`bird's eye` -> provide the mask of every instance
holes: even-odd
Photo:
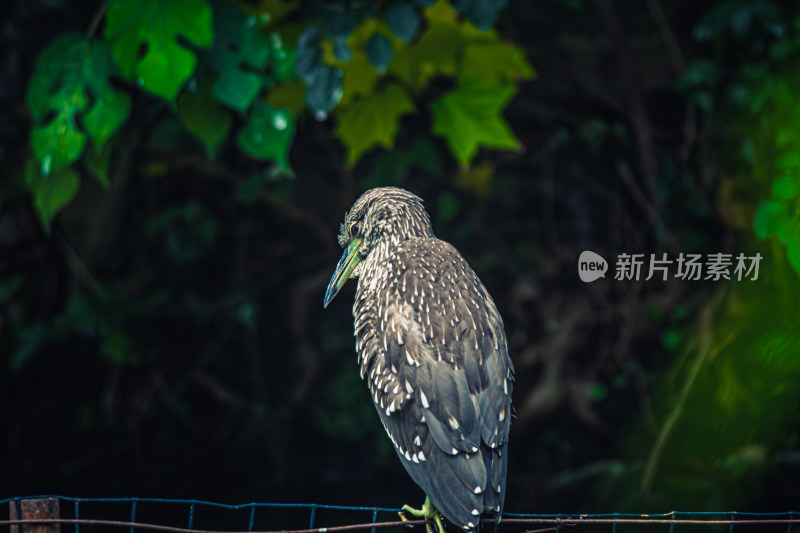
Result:
[[[354,222],[350,227],[350,233],[352,237],[358,237],[360,234],[360,222]]]

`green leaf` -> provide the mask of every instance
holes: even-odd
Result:
[[[72,201],[80,187],[80,179],[77,173],[69,167],[46,176],[41,173],[35,162],[29,161],[26,168],[26,184],[33,195],[36,208],[44,228],[48,233],[53,218],[67,205]]]
[[[296,80],[296,64],[297,50],[285,47],[282,39],[279,34],[274,33],[270,35],[271,47],[272,72],[277,80],[287,83]]]
[[[790,200],[800,195],[800,178],[795,173],[796,169],[791,169],[785,174],[775,179],[772,185],[772,196],[777,199],[782,200]]]
[[[250,119],[237,138],[240,147],[247,155],[260,160],[274,160],[282,170],[289,170],[288,151],[291,145],[294,131],[294,119],[290,111],[286,109],[275,108],[263,101],[257,101],[252,110]]]
[[[787,253],[790,263],[795,271],[800,275],[800,240],[787,243]]]
[[[313,27],[303,32],[298,40],[298,49],[296,63],[296,73],[306,83],[307,89],[305,97],[306,103],[316,119],[322,121],[339,102],[342,96],[343,75],[341,70],[322,63],[321,32],[319,28]]]
[[[365,49],[367,58],[374,67],[380,72],[385,72],[394,55],[394,51],[391,43],[386,36],[379,32],[376,32],[367,40]]]
[[[213,36],[211,10],[206,0],[111,0],[106,17],[106,37],[110,45],[112,53],[123,75],[145,89],[168,100],[173,100],[180,89],[194,71],[197,59],[194,52],[184,45],[179,43],[179,39],[201,48],[206,48],[211,45]]]
[[[515,88],[511,86],[500,86],[474,81],[461,84],[454,90],[432,104],[431,109],[434,117],[433,132],[445,138],[459,163],[468,164],[476,154],[479,146],[501,149],[514,150],[519,149],[519,143],[501,115],[502,110],[515,93]]]
[[[212,3],[214,18],[214,43],[209,55],[211,66],[219,74],[213,85],[213,94],[220,102],[240,111],[248,109],[263,87],[265,70],[270,56],[270,44],[266,37],[262,34],[256,17],[247,15],[232,3],[218,0]]]
[[[800,219],[794,218],[789,218],[788,216],[777,220],[777,234],[779,239],[784,245],[789,246],[793,244],[800,244]]]
[[[785,173],[794,172],[800,167],[800,154],[795,151],[786,151],[778,156],[775,165]]]
[[[362,49],[351,46],[353,50],[353,56],[350,61],[340,66],[343,73],[343,83],[341,101],[341,106],[347,106],[358,97],[371,94],[380,75],[370,63]]]
[[[334,44],[333,51],[334,55],[338,61],[345,63],[351,60],[353,55],[351,49],[347,43],[345,39],[337,39]]]
[[[483,31],[488,31],[495,23],[500,11],[504,9],[508,4],[508,0],[471,0],[467,15],[469,19],[475,26]]]
[[[108,169],[113,143],[107,143],[99,149],[94,143],[90,143],[84,158],[84,162],[89,173],[105,188],[110,187],[108,173]]]
[[[534,70],[525,58],[524,53],[520,48],[499,42],[471,43],[465,48],[458,74],[458,80],[462,82],[476,80],[499,84],[510,83],[523,79],[529,79],[534,77]]]
[[[352,33],[357,23],[356,15],[352,12],[331,12],[333,13],[326,14],[323,23],[323,28],[328,35],[335,38],[346,38]]]
[[[298,38],[296,64],[296,73],[309,87],[314,81],[318,73],[318,69],[321,63],[322,57],[322,51],[320,46],[322,37],[321,29],[315,27],[311,27],[304,31]]]
[[[305,88],[300,80],[296,80],[292,83],[280,84],[270,90],[267,96],[268,103],[274,107],[281,108],[288,108],[296,118],[306,109],[304,98]]]
[[[338,103],[342,97],[343,75],[340,69],[331,67],[327,65],[319,65],[317,68],[311,84],[307,88],[305,99],[306,103],[312,112],[315,118],[320,121],[324,120]]]
[[[111,135],[117,131],[128,117],[131,103],[128,95],[113,88],[108,82],[108,78],[115,70],[104,42],[86,40],[82,35],[70,33],[57,38],[39,57],[27,91],[27,101],[34,120],[31,143],[34,155],[39,162],[41,171],[44,175],[61,170],[79,158],[85,149],[87,135],[99,146],[103,146]],[[83,130],[78,127],[81,122]]]
[[[387,10],[386,15],[386,21],[389,28],[396,37],[405,42],[411,42],[418,35],[422,22],[419,14],[416,8],[411,4],[407,2],[399,2],[391,5]]]
[[[209,157],[213,157],[217,147],[228,135],[232,126],[232,119],[229,113],[217,103],[205,83],[201,79],[201,84],[190,83],[188,89],[181,94],[178,100],[178,113],[182,122],[190,132],[202,142]]]
[[[404,114],[415,110],[415,106],[403,89],[398,84],[390,84],[383,89],[361,99],[339,114],[339,122],[336,132],[338,136],[348,148],[348,165],[354,165],[364,152],[377,145],[381,145],[389,148],[393,147],[398,128],[399,117]]]
[[[425,87],[431,78],[440,75],[456,75],[465,45],[478,37],[485,39],[485,35],[479,33],[468,23],[459,21],[456,13],[447,2],[440,1],[425,10],[426,30],[416,41],[399,48],[388,69],[390,73],[397,76],[416,90]]]

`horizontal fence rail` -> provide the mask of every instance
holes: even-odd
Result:
[[[75,533],[120,530],[124,533],[134,533],[138,530],[171,533],[331,533],[371,529],[373,533],[379,528],[420,526],[426,524],[425,520],[417,519],[400,521],[397,514],[402,509],[379,507],[349,506],[297,503],[252,503],[233,505],[200,500],[147,498],[83,498],[48,495],[44,496],[7,498],[0,500],[0,505],[9,505],[9,520],[0,520],[0,532],[21,533],[62,533],[63,525]],[[748,531],[767,531],[758,526],[770,526],[769,531],[784,531],[791,533],[794,525],[800,523],[800,512],[792,511],[773,513],[734,512],[695,512],[674,511],[661,514],[635,514],[615,513],[593,514],[535,514],[505,513],[498,524],[491,518],[484,518],[481,523],[482,528],[497,531],[500,525],[516,525],[528,533],[550,531],[561,532],[581,526],[596,526],[594,530],[615,533],[624,526],[632,526],[627,531],[640,531],[642,526],[661,526],[647,528],[648,531],[680,532],[682,527],[716,527],[715,531],[735,532],[736,528]],[[308,528],[261,529],[257,527],[257,512],[269,509],[308,513]],[[229,524],[242,521],[217,517],[212,528],[197,521],[198,512],[209,510],[246,513],[247,528],[219,526],[220,521]],[[183,516],[180,525],[172,525],[139,516],[144,506],[151,508],[156,505],[173,507],[172,522],[176,513]],[[323,527],[317,524],[318,511],[346,512],[351,517],[366,515],[370,520],[365,519]],[[116,506],[112,514],[121,518],[108,518],[101,508],[103,504]],[[383,515],[392,514],[392,520],[378,520],[379,514]],[[85,512],[87,505],[92,507],[93,515]]]

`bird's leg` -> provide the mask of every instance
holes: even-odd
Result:
[[[444,533],[444,525],[442,520],[442,516],[434,507],[426,494],[426,499],[421,509],[415,509],[408,505],[404,505],[401,512],[398,513],[402,521],[408,521],[408,520],[403,511],[407,512],[416,517],[424,518],[427,520],[432,520],[435,522],[437,531],[434,532],[430,522],[426,522],[427,533]]]

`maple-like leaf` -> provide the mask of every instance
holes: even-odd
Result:
[[[416,110],[415,106],[403,88],[396,84],[389,84],[383,89],[378,91],[355,102],[339,114],[339,122],[336,133],[348,148],[348,164],[354,165],[365,152],[375,146],[380,145],[389,148],[393,147],[398,128],[399,118],[404,114]]]
[[[469,164],[481,146],[499,149],[514,150],[519,149],[519,143],[501,113],[515,92],[515,88],[511,86],[495,85],[477,81],[471,81],[459,85],[452,91],[431,105],[431,109],[434,119],[433,132],[444,137],[447,141],[457,161],[463,164]]]

